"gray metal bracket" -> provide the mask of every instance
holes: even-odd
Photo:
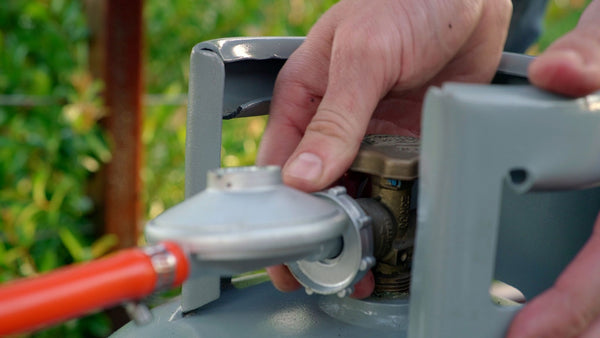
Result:
[[[504,279],[523,284],[528,297],[540,292],[551,283],[589,235],[595,214],[600,206],[600,193],[598,189],[561,195],[549,195],[540,191],[583,189],[598,185],[600,178],[600,96],[591,96],[574,100],[547,93],[530,86],[488,86],[461,84],[447,84],[440,88],[429,89],[426,99],[423,118],[417,236],[410,304],[409,337],[502,337],[512,318],[521,306],[499,306],[492,303],[488,291],[492,279],[499,273]],[[545,207],[537,207],[521,197],[527,192],[538,192]],[[546,216],[528,214],[520,203],[533,207]],[[521,245],[530,246],[524,250],[530,257],[511,254]],[[502,219],[510,223],[503,236],[510,239],[500,239]],[[512,214],[501,216],[501,210],[512,203],[516,210],[504,211]],[[526,271],[537,263],[548,267],[539,271]],[[532,266],[521,266],[518,260],[531,260]],[[500,242],[506,247],[502,250],[496,250]]]
[[[293,38],[233,38],[208,41],[197,44],[192,50],[190,63],[189,99],[187,116],[186,135],[185,194],[187,199],[206,188],[206,178],[208,170],[220,167],[220,154],[222,138],[222,119],[267,114],[271,95],[276,76],[284,62],[304,39],[292,37]],[[220,292],[219,278],[211,276],[190,278],[182,287],[182,307],[184,312],[191,311],[219,298]],[[192,276],[199,275],[198,268],[192,264]]]

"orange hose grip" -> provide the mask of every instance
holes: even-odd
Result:
[[[36,277],[16,281],[0,287],[0,336],[25,332],[60,322],[99,309],[127,301],[140,299],[163,287],[180,285],[186,278],[189,271],[187,258],[182,249],[174,243],[163,243],[156,246],[124,250],[99,260],[58,269],[50,273]],[[170,263],[175,263],[171,270],[166,269],[165,256]],[[164,285],[165,281],[169,281],[168,285]]]

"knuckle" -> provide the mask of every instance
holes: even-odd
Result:
[[[499,0],[501,7],[502,13],[510,16],[512,12],[513,8],[513,4],[511,0]]]
[[[508,23],[509,22],[512,15],[513,7],[512,1],[510,0],[499,0],[498,3],[498,8],[497,12],[500,17],[501,18]]]
[[[279,265],[279,266],[268,267],[267,272],[273,284],[279,291],[286,292],[294,291],[300,287],[300,285],[295,279],[289,271],[283,266]]]
[[[495,22],[499,25],[504,26],[509,24],[512,15],[513,9],[513,5],[511,0],[497,0],[490,2],[486,3],[486,8],[485,8],[488,12],[490,17],[495,18]]]
[[[314,133],[322,136],[328,139],[332,139],[340,143],[350,143],[361,137],[361,133],[358,129],[352,122],[352,117],[338,110],[326,108],[320,108],[319,113],[316,115],[308,126],[306,132],[309,133]]]
[[[565,289],[559,284],[551,288],[552,296],[558,300],[558,304],[561,309],[563,309],[562,313],[561,320],[552,324],[552,325],[556,326],[553,330],[563,337],[572,337],[576,336],[582,332],[588,327],[595,317],[596,314],[587,307],[576,303],[575,299],[572,295],[573,290]]]
[[[388,27],[382,27],[380,21],[369,20],[365,20],[359,26],[351,22],[339,27],[335,35],[335,39],[339,41],[339,52],[354,57],[359,56],[370,57],[371,60],[375,60],[384,56],[388,53],[393,45],[390,40],[393,38],[397,40],[393,30]],[[357,59],[363,60],[361,57]]]

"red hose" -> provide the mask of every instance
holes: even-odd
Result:
[[[152,262],[151,251],[156,251],[156,247],[146,249],[140,248],[124,250],[104,258],[94,261],[62,268],[41,276],[16,281],[0,286],[0,336],[25,332],[60,322],[96,310],[132,300],[137,300],[156,292],[159,277]],[[159,249],[175,258],[176,265],[172,275],[172,286],[180,285],[187,277],[189,269],[187,258],[182,249],[174,243],[161,243]]]

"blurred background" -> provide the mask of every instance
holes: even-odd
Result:
[[[0,283],[49,271],[63,265],[97,258],[117,248],[144,242],[139,235],[139,225],[183,199],[186,102],[190,50],[196,43],[210,39],[235,36],[304,35],[321,14],[335,2],[331,0],[239,0],[205,1],[178,0],[166,1],[153,0],[139,1],[139,24],[125,29],[138,30],[142,45],[132,44],[116,49],[107,46],[106,40],[119,33],[122,27],[109,19],[134,17],[129,6],[107,8],[105,0],[10,0],[0,2]],[[114,134],[121,122],[111,120],[111,109],[119,99],[109,95],[112,80],[105,75],[114,63],[130,62],[129,55],[140,55],[139,87],[133,93],[139,103],[138,138],[139,158],[136,171],[141,183],[132,187],[136,201],[128,234],[106,224],[112,198],[105,187],[111,187],[115,159],[120,150]],[[251,165],[254,159],[267,118],[257,117],[224,122],[222,160],[224,166]],[[546,16],[544,35],[528,53],[540,53],[555,39],[574,27],[581,12],[589,0],[552,0]],[[109,311],[77,319],[32,335],[40,337],[105,337],[118,325],[120,314]],[[120,220],[118,208],[114,219]],[[128,77],[129,73],[113,75]]]

